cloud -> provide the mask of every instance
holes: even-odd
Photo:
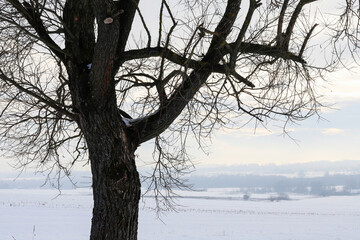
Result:
[[[275,134],[273,133],[275,132],[268,129],[263,128],[259,128],[243,127],[244,128],[236,129],[228,129],[223,132],[222,133],[222,134],[231,136],[235,137],[239,137],[248,136],[252,137],[267,136]]]
[[[360,67],[356,67],[352,72],[346,69],[342,69],[333,73],[328,75],[328,82],[323,82],[319,84],[324,86],[323,87],[320,92],[320,93],[324,95],[327,102],[334,103],[349,102],[360,101],[360,78],[359,80]]]
[[[326,128],[328,129],[324,129],[321,133],[325,135],[337,135],[342,133],[343,132],[345,131],[343,129],[333,128]]]

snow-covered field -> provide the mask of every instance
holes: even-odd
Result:
[[[186,197],[178,200],[177,212],[164,212],[161,216],[161,220],[157,219],[156,213],[152,209],[154,201],[147,197],[141,205],[139,220],[139,240],[213,240],[217,239],[276,240],[360,240],[360,196],[349,196],[318,198],[290,195],[291,201],[268,201],[264,200],[270,195],[252,195],[249,201],[242,200],[243,194],[230,189],[212,189],[207,191],[197,192],[182,192],[181,194]],[[66,190],[58,197],[58,190],[0,190],[0,240],[86,240],[89,236],[92,206],[92,197],[89,189],[80,189],[76,190]]]

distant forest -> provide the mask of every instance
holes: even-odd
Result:
[[[232,175],[204,176],[192,176],[189,180],[195,188],[239,188],[240,191],[252,193],[266,193],[270,192],[285,193],[294,193],[326,196],[335,195],[347,195],[360,194],[360,174],[353,175],[337,174],[335,175],[327,175],[319,177],[296,177],[292,178],[283,176],[274,175],[270,176],[250,175]]]
[[[214,166],[200,167],[187,176],[188,183],[192,185],[194,189],[215,188],[236,188],[245,193],[293,193],[317,195],[321,196],[340,195],[349,195],[360,194],[360,161],[352,160],[333,162],[325,161],[276,165],[277,164],[260,165],[256,164],[225,166]],[[44,182],[50,178],[44,173],[40,173],[35,175],[30,173],[24,173],[18,176],[18,173],[0,173],[0,188],[51,188],[56,187],[57,182],[57,178]],[[60,178],[60,184],[62,189],[81,188],[91,188],[91,181],[90,172],[86,171],[73,171],[71,177],[72,182],[66,177]],[[142,175],[148,174],[153,169],[145,167],[140,167],[139,170]]]
[[[215,166],[199,169],[190,176],[189,181],[196,188],[239,188],[239,191],[254,193],[266,193],[270,192],[285,193],[295,193],[317,195],[325,196],[334,195],[347,195],[360,194],[360,161],[356,160],[347,160],[335,162],[325,161],[285,164],[280,165],[274,164],[259,165],[259,164],[224,166]]]

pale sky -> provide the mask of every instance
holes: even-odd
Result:
[[[323,109],[322,117],[327,120],[320,120],[315,116],[290,128],[290,135],[295,141],[288,137],[282,135],[282,130],[279,123],[273,122],[265,129],[259,126],[254,133],[253,125],[249,125],[241,129],[235,130],[217,131],[214,135],[211,142],[208,142],[208,155],[199,150],[196,144],[192,144],[189,151],[198,167],[210,164],[230,165],[235,164],[248,164],[252,163],[265,164],[272,163],[285,164],[300,162],[318,161],[325,160],[331,161],[354,160],[360,160],[360,129],[359,125],[360,119],[360,67],[351,73],[345,69],[338,70],[337,72],[328,75],[329,83],[323,83],[319,80],[319,85],[327,86],[320,92],[326,96],[326,103],[333,104],[335,109]],[[137,153],[139,158],[145,161],[151,161],[152,156],[153,146],[151,142],[141,145]],[[11,167],[7,163],[8,159],[0,159],[0,171],[10,171]],[[149,12],[143,12],[144,16],[150,19],[154,18],[154,14]],[[328,1],[320,1],[320,4],[324,4]],[[154,28],[158,24],[154,22]],[[150,2],[145,1],[145,4]]]
[[[279,123],[274,122],[269,124],[267,129],[259,126],[256,130],[250,125],[241,129],[231,130],[217,131],[208,145],[208,150],[209,154],[207,155],[197,148],[195,144],[191,144],[190,152],[193,156],[193,160],[199,167],[210,164],[222,165],[245,164],[255,163],[262,164],[276,163],[279,164],[289,164],[298,162],[321,161],[325,160],[329,161],[360,160],[360,67],[357,73],[351,73],[344,69],[332,74],[328,76],[329,82],[327,85],[328,89],[324,89],[323,93],[327,98],[327,103],[334,104],[333,109],[323,109],[322,120],[314,116],[296,125],[289,128],[290,132],[290,137],[284,136]],[[141,159],[146,160],[150,157],[153,147],[150,143],[141,146],[138,152]]]
[[[290,137],[283,136],[281,124],[274,122],[269,124],[266,129],[259,127],[254,134],[254,127],[250,125],[238,130],[217,131],[208,146],[208,156],[197,148],[195,143],[191,145],[192,149],[189,151],[198,167],[210,164],[223,164],[227,165],[256,163],[261,164],[275,163],[282,164],[287,164],[299,162],[320,161],[325,160],[329,161],[360,160],[360,129],[359,125],[360,119],[360,66],[351,71],[341,68],[327,76],[328,82],[325,83],[321,80],[317,80],[320,88],[319,93],[325,96],[324,103],[331,105],[337,109],[323,109],[321,116],[324,120],[320,120],[315,116],[294,126],[290,127],[291,131]],[[330,5],[327,0],[320,0],[305,7],[303,11],[308,11],[313,19],[316,13],[318,20],[313,23],[330,23],[339,12],[341,1],[332,1]],[[154,147],[150,144],[146,144],[139,148],[138,153],[141,159],[148,160]],[[328,39],[328,35],[323,32],[314,37],[310,42],[316,48],[320,48],[316,45],[322,43]],[[323,55],[318,56],[317,50],[311,53],[310,61],[323,61]],[[325,54],[332,49],[323,50]],[[350,63],[352,59],[348,58],[346,63]]]

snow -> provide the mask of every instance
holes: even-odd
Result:
[[[123,122],[124,122],[127,127],[130,127],[132,123],[132,119],[124,117],[122,117]]]
[[[154,115],[158,113],[160,111],[158,110],[155,111],[145,116],[136,118],[134,119],[123,117],[122,118],[122,119],[124,122],[126,126],[130,127],[133,123],[138,122],[146,118],[150,118],[149,117]]]
[[[249,201],[242,200],[243,193],[237,192],[233,189],[212,189],[207,191],[195,192],[179,192],[183,197],[178,200],[177,212],[171,211],[163,212],[158,220],[156,213],[152,209],[155,201],[151,198],[144,198],[140,205],[139,222],[139,240],[163,240],[168,239],[183,240],[187,239],[204,240],[226,239],[267,240],[360,240],[360,196],[338,196],[322,198],[317,198],[309,196],[290,195],[290,201],[271,202],[266,200],[270,195],[251,195]],[[90,189],[64,190],[59,197],[57,190],[26,190],[9,189],[0,191],[0,239],[19,240],[63,240],[88,240],[91,222],[92,198]]]

